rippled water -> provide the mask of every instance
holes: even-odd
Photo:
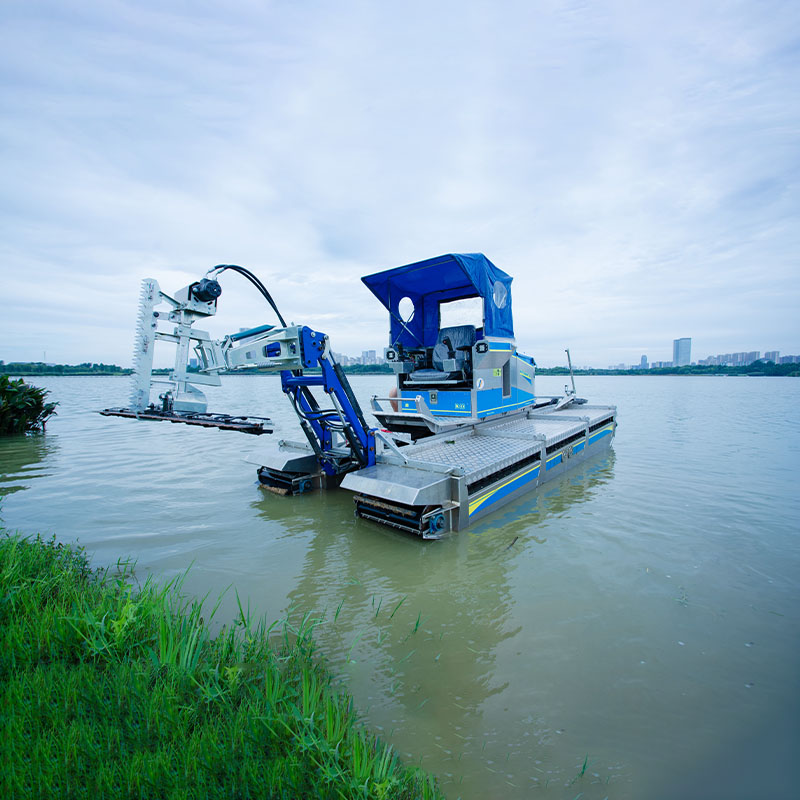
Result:
[[[800,744],[799,473],[800,463],[800,381],[791,378],[579,377],[579,391],[594,401],[618,404],[620,425],[613,449],[468,530],[440,542],[425,542],[354,519],[351,495],[343,491],[284,499],[262,491],[243,456],[256,440],[241,434],[100,417],[93,410],[126,403],[127,379],[86,377],[41,379],[61,406],[45,435],[0,440],[0,485],[6,526],[82,542],[100,565],[133,556],[140,570],[173,577],[191,565],[187,588],[215,595],[229,585],[267,616],[326,612],[316,636],[334,668],[347,681],[370,725],[437,775],[450,798],[788,797],[800,794],[800,781],[789,775]],[[229,377],[213,396],[212,410],[272,416],[282,439],[302,436],[274,377]],[[360,376],[353,381],[360,399],[387,392],[392,378]],[[538,392],[555,393],[564,380],[538,377]],[[233,590],[221,606],[220,621],[233,615]]]

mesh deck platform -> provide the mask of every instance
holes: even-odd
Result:
[[[614,410],[609,407],[582,407],[579,415],[573,410],[538,414],[531,418],[523,417],[495,423],[429,440],[423,440],[402,450],[405,456],[413,460],[415,466],[424,468],[425,464],[461,468],[470,483],[499,471],[539,451],[543,442],[548,447],[584,431],[587,424],[592,425],[608,417]]]

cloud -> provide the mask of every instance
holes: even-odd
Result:
[[[559,363],[566,345],[580,364],[671,358],[671,339],[689,334],[695,356],[741,349],[800,351],[798,325],[798,65],[798,10],[790,3],[585,4],[574,2],[405,4],[402,8],[356,3],[265,4],[244,2],[165,5],[116,1],[81,5],[5,3],[0,60],[4,114],[0,123],[2,234],[0,252],[7,305],[0,319],[0,358],[54,360],[128,362],[140,278],[157,277],[165,290],[175,290],[219,262],[243,264],[263,277],[286,317],[325,329],[340,353],[381,348],[389,325],[382,310],[359,281],[360,275],[445,252],[482,251],[513,276],[517,343],[543,363]],[[215,334],[271,319],[268,308],[241,282],[227,274]]]

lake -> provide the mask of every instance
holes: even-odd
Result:
[[[1,514],[8,528],[81,542],[100,566],[135,558],[138,575],[177,576],[190,567],[186,590],[214,597],[230,586],[216,618],[221,624],[235,616],[236,591],[254,612],[271,618],[325,615],[315,632],[322,652],[356,699],[366,721],[402,754],[435,773],[449,798],[562,798],[787,797],[800,795],[794,764],[800,745],[800,379],[608,375],[576,378],[579,393],[593,402],[617,404],[619,427],[611,449],[458,535],[428,542],[354,518],[352,495],[343,491],[280,498],[258,487],[254,466],[242,460],[257,440],[244,434],[102,417],[96,410],[126,404],[129,379],[93,377],[25,379],[50,390],[60,406],[45,435],[0,439]],[[231,376],[209,393],[210,410],[268,416],[275,420],[275,438],[303,437],[275,376]],[[393,376],[356,376],[351,381],[365,408],[371,394],[387,395]],[[538,377],[538,393],[558,393],[564,378]]]

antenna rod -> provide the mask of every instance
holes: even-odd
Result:
[[[568,348],[565,351],[567,355],[569,370],[571,379],[572,387],[572,395],[576,394],[576,390],[575,385],[572,365],[571,362],[570,352]]]

